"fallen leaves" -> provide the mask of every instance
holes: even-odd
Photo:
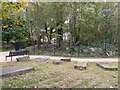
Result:
[[[30,88],[29,87],[35,88],[39,88],[56,87],[64,88],[71,87],[76,87],[76,88],[80,87],[80,88],[84,86],[85,88],[90,87],[97,88],[98,86],[102,88],[107,87],[109,88],[110,86],[115,87],[113,86],[117,87],[117,81],[118,83],[117,76],[118,72],[104,72],[104,70],[97,68],[96,68],[95,64],[91,64],[91,62],[88,69],[86,72],[82,72],[76,71],[73,69],[75,62],[67,63],[64,64],[60,66],[51,65],[52,63],[52,61],[48,61],[48,63],[46,63],[40,64],[35,62],[27,63],[28,64],[35,66],[36,70],[34,71],[28,72],[30,73],[25,73],[21,75],[10,77],[7,78],[9,79],[4,79],[5,83],[4,81],[3,87],[15,87],[13,86],[20,87]],[[106,85],[103,84],[106,83],[108,82],[108,84]],[[83,81],[87,80],[86,81],[86,82]],[[13,84],[14,82],[14,86]]]

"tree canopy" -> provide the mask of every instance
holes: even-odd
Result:
[[[58,43],[59,47],[61,47],[63,42],[63,35],[65,32],[69,32],[71,34],[70,45],[73,46],[78,42],[85,44],[102,43],[106,45],[106,43],[110,44],[117,45],[118,41],[117,37],[118,29],[117,25],[118,13],[118,3],[100,2],[97,3],[93,2],[85,3],[87,2],[56,2],[52,3],[48,2],[12,2],[14,3],[8,2],[10,3],[2,3],[2,35],[3,41],[7,42],[7,43],[11,41],[11,40],[16,41],[17,39],[22,40],[37,40],[38,47],[38,49],[41,42],[49,42],[53,39],[51,38],[56,38]]]

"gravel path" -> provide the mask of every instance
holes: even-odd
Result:
[[[118,62],[119,61],[120,63],[120,60],[117,58],[73,58],[72,56],[71,61],[87,62]],[[38,55],[30,55],[30,57],[31,59],[45,57],[50,57],[48,58],[53,59],[60,60],[62,58],[69,58],[71,57],[66,57],[56,56],[52,56]],[[11,58],[9,56],[7,60],[8,61],[5,60],[5,56],[9,54],[9,52],[0,52],[0,62],[7,62],[11,62]],[[21,56],[14,56],[12,61],[16,61],[16,58],[19,57],[23,57]]]

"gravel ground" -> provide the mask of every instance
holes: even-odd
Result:
[[[71,61],[87,62],[116,62],[120,61],[118,58],[73,58],[72,56]],[[69,58],[71,57],[66,57],[56,56],[52,56],[38,55],[30,55],[31,60],[32,59],[42,57],[49,57],[51,59],[57,59],[58,60],[62,58]],[[7,62],[11,62],[11,58],[9,56],[7,60],[8,61],[5,60],[5,56],[10,54],[8,53],[10,52],[0,52],[0,62]],[[16,61],[16,58],[21,57],[23,56],[14,56],[12,61]]]

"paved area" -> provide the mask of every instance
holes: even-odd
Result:
[[[33,67],[25,66],[13,66],[15,67],[10,67],[2,69],[0,69],[0,76],[3,75],[8,75],[9,74],[21,72],[31,70],[33,69]]]
[[[36,58],[35,61],[38,62],[43,62],[48,60],[50,58],[44,57],[46,58]]]
[[[30,55],[30,59],[41,58],[48,58],[58,60],[62,59],[67,58],[71,58],[71,61],[75,61],[84,62],[116,62],[120,61],[118,58],[75,58],[71,57],[73,58],[69,57],[65,57],[57,56],[52,56],[38,55]],[[8,61],[5,60],[5,56],[9,54],[9,52],[0,52],[0,62],[7,62],[11,62],[11,58],[9,56],[7,60]],[[23,56],[14,56],[12,61],[16,61],[16,58],[21,57]]]

